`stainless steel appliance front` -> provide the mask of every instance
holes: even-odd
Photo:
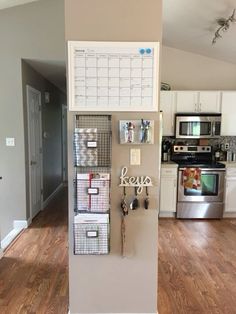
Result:
[[[187,139],[194,138],[194,139],[201,138],[207,138],[218,137],[220,136],[221,122],[221,114],[184,114],[179,113],[176,114],[175,127],[175,138],[183,138]]]
[[[223,214],[223,208],[224,186],[225,168],[205,168],[201,169],[201,173],[200,180],[201,182],[199,190],[184,187],[183,180],[183,172],[185,168],[179,168],[178,177],[178,193],[177,214],[177,218],[222,218]]]

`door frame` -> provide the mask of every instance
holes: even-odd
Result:
[[[66,163],[67,157],[67,129],[66,125],[67,117],[67,105],[63,104],[61,105],[62,113],[62,167],[63,183],[65,183],[68,179],[68,171],[66,170],[67,168],[67,161]],[[65,117],[65,113],[66,111],[66,115]]]
[[[40,184],[41,192],[40,199],[40,203],[41,211],[43,208],[43,160],[42,139],[42,107],[41,92],[38,90],[29,85],[26,85],[26,96],[27,102],[26,100],[27,106],[27,119],[28,149],[28,172],[29,192],[29,198],[30,218],[29,216],[30,222],[31,222],[33,218],[32,209],[32,201],[31,203],[32,198],[31,179],[31,163],[30,165],[31,157],[31,153],[30,134],[30,122],[29,124],[30,118],[30,112],[29,95],[29,91],[38,94],[39,98],[39,122],[40,142],[40,175],[41,173]]]

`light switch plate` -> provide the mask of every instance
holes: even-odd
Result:
[[[15,146],[15,138],[6,138],[6,146]]]
[[[130,165],[140,165],[141,163],[141,150],[139,149],[130,149]]]

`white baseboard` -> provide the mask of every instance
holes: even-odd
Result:
[[[3,256],[3,251],[0,247],[0,260]]]
[[[13,224],[13,228],[16,229],[23,229],[28,227],[28,221],[26,220],[14,220]]]
[[[32,219],[30,217],[27,221],[27,226],[30,226],[32,222]]]
[[[236,212],[226,212],[223,214],[223,218],[236,218]]]
[[[176,213],[174,212],[160,212],[159,214],[159,218],[175,218],[176,217]]]
[[[62,182],[54,191],[43,203],[43,209],[45,209],[45,208],[50,202],[57,194],[58,193],[59,193],[64,186],[64,185]]]
[[[26,220],[14,220],[13,225],[13,230],[10,231],[1,242],[1,246],[2,250],[5,250],[11,243],[19,234],[22,230],[28,227],[28,221]]]

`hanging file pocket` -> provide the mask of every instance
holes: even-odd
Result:
[[[101,213],[108,212],[110,207],[110,174],[105,173],[91,174],[82,174],[78,173],[76,181],[76,212],[91,212],[95,213],[96,212]]]
[[[80,166],[84,167],[93,166],[98,166],[98,151],[97,153],[98,140],[97,129],[95,128],[76,128],[74,134],[74,160],[75,166]]]
[[[79,214],[74,217],[74,255],[90,255],[109,254],[109,214]]]

